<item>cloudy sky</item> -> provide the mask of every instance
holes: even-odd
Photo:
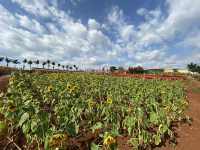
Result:
[[[22,59],[26,58],[34,60],[37,59],[44,61],[48,59],[65,64],[75,64],[95,67],[99,67],[107,65],[128,66],[142,65],[147,68],[168,67],[185,67],[187,63],[192,62],[200,63],[200,0],[0,0],[0,56],[5,56]]]

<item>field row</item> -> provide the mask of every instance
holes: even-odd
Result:
[[[56,73],[40,75],[36,73],[32,74],[26,73],[16,73],[11,76],[7,93],[0,97],[7,101],[2,105],[1,112],[12,125],[12,130],[9,131],[9,134],[13,134],[13,129],[20,128],[24,134],[28,142],[23,146],[27,149],[35,145],[48,149],[53,149],[57,147],[64,149],[80,149],[80,147],[87,149],[91,148],[92,150],[101,149],[116,149],[118,144],[117,137],[129,137],[127,143],[136,149],[145,148],[160,145],[166,138],[175,139],[174,132],[171,127],[173,122],[180,121],[184,116],[184,112],[188,104],[186,100],[185,91],[180,81],[165,81],[157,79],[148,80],[144,79],[123,78],[92,74],[90,73]],[[82,136],[83,140],[79,140]]]

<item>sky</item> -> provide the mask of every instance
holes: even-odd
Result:
[[[184,68],[190,62],[200,63],[200,0],[0,0],[0,56],[12,58],[16,58],[20,60],[27,59],[44,61],[48,59],[63,64],[75,64],[79,66],[84,66],[97,68],[111,65],[128,67],[140,65],[146,68],[162,68],[167,67]]]

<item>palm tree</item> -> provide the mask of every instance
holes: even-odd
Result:
[[[10,62],[12,62],[12,60],[6,57],[5,62],[6,60],[6,66],[8,67]]]
[[[45,65],[48,63],[44,62],[42,63],[43,69],[45,69]]]
[[[58,66],[58,70],[60,68],[61,64],[56,65]]]
[[[72,70],[73,68],[74,67],[70,66],[69,69]]]
[[[62,67],[64,71],[65,66],[63,64]]]
[[[16,65],[21,63],[16,59],[17,60],[12,60],[12,63]],[[16,67],[16,66],[15,65],[15,67]]]
[[[75,67],[76,71],[78,71],[78,66]]]
[[[55,67],[55,62],[52,62],[53,67],[53,71]]]
[[[31,69],[31,65],[34,63],[30,60],[27,62],[30,66],[30,71]]]
[[[25,64],[27,63],[27,59],[24,59],[23,62],[23,71],[25,68]]]
[[[4,58],[5,57],[0,57],[0,63],[3,62]]]
[[[78,70],[78,66],[74,65],[73,66],[76,71]]]
[[[38,69],[38,65],[41,63],[39,62],[41,61],[37,60],[33,62],[37,65],[37,67]]]
[[[76,69],[76,65],[73,65],[73,68]]]
[[[48,59],[46,63],[48,64],[48,68],[49,70],[50,66],[51,61],[49,60]]]
[[[68,72],[69,66],[70,65],[66,65],[66,68]]]

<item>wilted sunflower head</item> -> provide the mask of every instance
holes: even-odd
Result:
[[[128,107],[128,111],[129,113],[133,110],[132,109],[131,107]]]
[[[55,134],[50,137],[49,142],[50,147],[57,147],[61,146],[65,141],[66,143],[68,138],[67,134],[57,133],[59,134]]]
[[[108,134],[105,136],[104,135],[103,145],[109,145],[117,143],[116,142],[115,138]]]
[[[51,85],[49,85],[47,90],[49,91],[47,92],[52,92],[53,88],[53,86]]]
[[[91,97],[88,101],[88,105],[90,109],[91,108],[95,105],[95,103]]]
[[[111,97],[108,97],[106,101],[107,104],[112,104],[113,101]]]
[[[12,102],[8,103],[8,111],[11,112],[15,112],[16,110],[16,106],[12,103],[10,103]]]
[[[69,90],[73,87],[72,86],[69,82],[67,85],[67,90]]]

